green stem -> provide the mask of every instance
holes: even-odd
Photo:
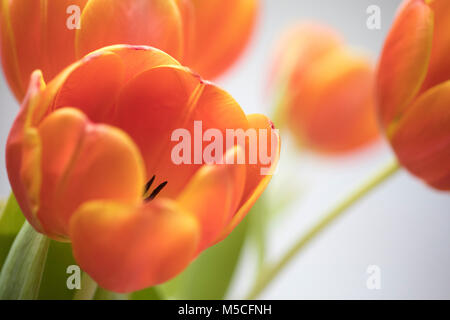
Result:
[[[392,175],[399,169],[399,164],[395,159],[367,181],[364,183],[330,211],[304,235],[284,254],[278,262],[267,268],[262,272],[246,299],[255,299],[271,282],[290,261],[307,245],[313,240],[325,229],[349,208]]]
[[[50,239],[34,230],[32,226],[27,222],[25,222],[19,232],[12,245],[9,253],[3,266],[0,276],[0,300],[23,300],[36,299],[38,295],[43,272],[45,265]]]
[[[91,300],[93,299],[97,289],[97,284],[88,274],[84,272],[82,275],[81,280],[81,286],[80,290],[78,290],[74,296],[73,300]]]

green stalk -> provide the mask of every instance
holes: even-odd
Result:
[[[329,226],[349,208],[367,195],[375,188],[398,171],[399,167],[398,161],[394,160],[358,188],[331,210],[316,224],[305,234],[297,240],[289,250],[283,255],[279,261],[265,269],[258,278],[246,299],[254,299],[260,295],[272,281],[276,278],[286,265],[323,231]]]
[[[81,289],[76,292],[73,299],[76,300],[93,300],[94,297],[97,289],[97,284],[88,274],[84,272],[82,275],[81,280]]]
[[[34,230],[32,226],[27,222],[25,222],[13,243],[0,274],[0,300],[27,300],[36,299],[38,295],[43,272],[45,265],[50,239]]]

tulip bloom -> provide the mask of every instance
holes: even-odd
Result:
[[[216,77],[223,73],[238,57],[247,43],[253,30],[258,10],[258,0],[74,0],[3,0],[0,16],[2,64],[9,84],[17,99],[22,100],[25,93],[30,75],[36,69],[42,70],[45,81],[49,81],[67,66],[89,53],[102,47],[117,44],[147,45],[159,48],[208,78]]]
[[[378,135],[374,101],[373,83],[374,77],[373,67],[366,57],[343,44],[341,39],[333,30],[315,23],[305,23],[288,30],[278,47],[271,79],[274,83],[277,94],[281,94],[281,99],[277,108],[279,125],[285,125],[292,133],[300,145],[313,150],[327,154],[338,154],[354,150],[373,141]]]
[[[104,288],[119,292],[129,292],[164,282],[179,273],[203,250],[225,238],[243,218],[269,182],[271,175],[261,175],[259,169],[268,163],[230,164],[229,160],[242,155],[246,149],[237,144],[223,150],[224,164],[206,164],[176,165],[171,157],[175,142],[171,140],[171,132],[180,128],[193,132],[193,122],[202,121],[203,127],[224,131],[230,129],[260,129],[273,137],[270,170],[276,166],[279,153],[279,138],[269,119],[262,115],[245,115],[235,100],[225,92],[183,67],[170,56],[157,49],[122,45],[104,48],[90,54],[67,68],[46,85],[39,70],[33,73],[26,97],[9,135],[6,152],[7,168],[13,191],[27,219],[35,229],[57,240],[72,242],[74,255],[81,267]]]
[[[387,37],[379,63],[377,83],[378,101],[378,112],[387,137],[401,164],[412,173],[422,179],[432,187],[443,190],[450,190],[450,30],[450,1],[444,0],[425,1],[421,0],[410,0],[404,2]]]

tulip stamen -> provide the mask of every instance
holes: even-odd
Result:
[[[167,184],[168,182],[167,180],[156,187],[150,195],[144,200],[146,201],[150,201],[154,199],[161,191]]]
[[[153,176],[146,184],[144,188],[144,192],[143,195],[145,196],[149,190],[155,179],[155,175],[153,175]]]

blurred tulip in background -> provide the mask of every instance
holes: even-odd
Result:
[[[375,104],[373,88],[374,80],[374,69],[370,60],[365,54],[348,46],[335,31],[328,27],[315,22],[306,22],[288,29],[278,43],[271,75],[271,86],[278,97],[276,115],[276,126],[281,127],[287,127],[291,132],[300,146],[325,154],[341,154],[349,151],[353,151],[374,141],[378,136],[378,130],[375,112]]]

